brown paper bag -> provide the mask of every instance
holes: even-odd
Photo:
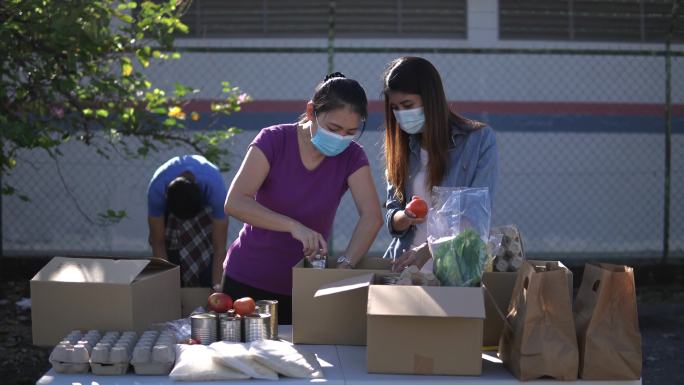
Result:
[[[636,380],[641,378],[642,362],[641,337],[639,332],[633,269],[623,265],[601,264],[586,264],[581,285],[579,289],[575,306],[575,316],[580,354],[579,376],[584,379],[597,380]]]
[[[559,262],[525,261],[518,272],[502,335],[499,344],[499,354],[505,366],[520,380],[529,380],[547,376],[561,380],[577,380],[579,356],[572,311],[572,273]]]

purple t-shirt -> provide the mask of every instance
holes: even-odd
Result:
[[[270,169],[263,183],[256,194],[256,201],[265,207],[296,220],[321,234],[328,240],[336,211],[343,195],[348,189],[347,178],[360,168],[369,163],[361,145],[354,142],[339,155],[332,157],[325,157],[314,170],[305,169],[301,159],[297,136],[297,124],[283,124],[262,129],[251,144],[261,150],[267,158]],[[289,232],[278,232],[264,229],[245,224],[227,252],[225,271],[227,276],[244,284],[275,293],[291,295],[292,287],[292,267],[303,257],[302,244],[291,236]]]

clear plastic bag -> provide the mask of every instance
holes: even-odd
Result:
[[[191,338],[191,322],[190,317],[187,317],[179,319],[165,322],[161,323],[155,324],[153,328],[157,330],[168,330],[172,331],[175,336],[177,341],[186,341]],[[205,313],[204,307],[198,307],[193,311],[191,315]]]
[[[478,286],[488,260],[487,245],[489,238],[489,233],[491,214],[491,205],[487,188],[454,188],[437,186],[433,188],[430,213],[427,220],[428,243],[433,259],[433,270],[435,275],[444,286]]]

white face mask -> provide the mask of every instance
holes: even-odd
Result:
[[[425,119],[423,107],[417,107],[417,108],[402,110],[392,110],[399,125],[402,130],[409,134],[416,134],[422,132],[425,121]]]

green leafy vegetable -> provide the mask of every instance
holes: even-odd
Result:
[[[481,240],[479,235],[474,229],[468,229],[454,237],[449,237],[441,238],[431,243],[431,247],[434,263],[434,273],[443,286],[477,286],[480,282],[487,259],[485,242]]]

